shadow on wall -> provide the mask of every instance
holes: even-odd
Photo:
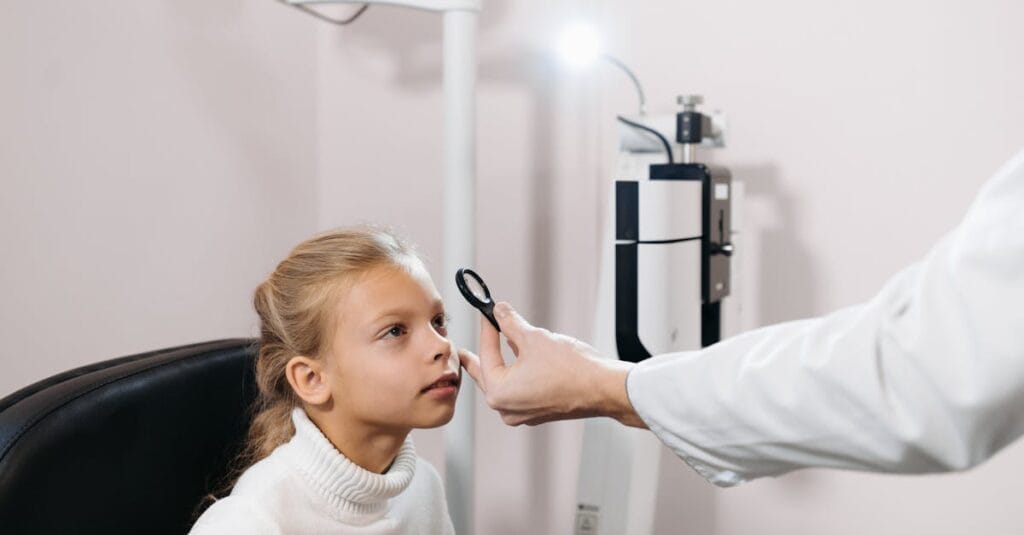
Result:
[[[500,57],[485,59],[481,64],[481,83],[522,86],[531,94],[529,137],[532,141],[530,153],[531,160],[528,177],[524,177],[528,184],[527,200],[529,247],[528,251],[530,271],[526,282],[529,289],[529,305],[534,322],[539,325],[550,325],[554,319],[554,299],[560,297],[554,284],[556,269],[554,230],[558,222],[554,183],[554,149],[555,141],[550,122],[555,115],[554,84],[553,68],[546,54],[533,50],[513,50]],[[525,532],[542,533],[555,523],[555,515],[563,511],[552,510],[552,504],[557,503],[551,491],[553,484],[549,479],[554,472],[551,455],[558,445],[551,426],[539,426],[530,429],[527,458],[529,463],[527,488],[531,489],[529,495],[525,497],[525,510],[533,512],[532,524]],[[515,522],[509,523],[509,534],[524,532],[521,518],[519,527]]]
[[[763,207],[765,214],[747,214],[744,232],[752,236],[748,243],[756,243],[756,249],[748,252],[749,266],[758,270],[752,281],[756,286],[758,306],[756,324],[761,326],[802,318],[818,313],[817,280],[810,249],[800,238],[802,225],[797,199],[785,190],[777,168],[773,163],[753,166],[732,167],[733,176],[745,182],[745,207]]]
[[[714,534],[716,527],[715,502],[715,488],[695,472],[668,448],[662,444],[660,448],[660,459],[658,483],[655,504],[654,535],[667,535],[680,533],[695,534]]]
[[[530,311],[530,320],[539,325],[549,325],[554,315],[555,244],[552,230],[556,222],[554,179],[554,137],[550,123],[555,114],[555,68],[546,52],[524,47],[502,50],[500,55],[482,55],[478,62],[478,90],[494,87],[519,89],[528,95],[531,106],[527,136],[531,139],[529,176],[525,177],[529,205],[519,208],[530,212],[523,219],[529,223],[527,239],[530,270],[523,283],[529,289],[528,302],[519,306]],[[393,83],[400,89],[411,91],[440,91],[443,84],[441,54],[443,31],[437,14],[404,9],[373,6],[357,23],[344,29],[346,46],[366,47],[392,58],[395,65]],[[546,533],[556,522],[556,514],[572,515],[570,510],[559,511],[551,505],[559,503],[552,494],[552,454],[557,445],[551,426],[540,426],[508,431],[525,436],[526,450],[521,458],[527,459],[525,487],[529,493],[486,519],[486,531],[495,535],[513,535],[521,533]],[[479,20],[478,39],[482,42],[488,30],[498,25],[508,9],[508,1],[488,0]],[[496,128],[502,125],[486,125],[487,111],[478,109],[478,124]],[[478,183],[485,184],[488,178],[478,176]],[[478,487],[478,495],[488,490]]]

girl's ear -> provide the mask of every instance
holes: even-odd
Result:
[[[324,404],[331,400],[331,393],[330,388],[322,369],[322,365],[320,361],[303,356],[294,356],[287,362],[285,372],[288,381],[298,397],[308,404],[315,406]]]

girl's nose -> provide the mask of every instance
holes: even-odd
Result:
[[[435,361],[448,358],[449,355],[452,354],[452,347],[450,341],[446,338],[435,332],[432,342],[437,344],[434,349],[432,360]]]

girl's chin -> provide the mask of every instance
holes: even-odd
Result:
[[[415,426],[416,428],[425,429],[429,429],[442,426],[450,422],[454,415],[454,405],[449,410],[432,418],[425,418],[420,424]]]

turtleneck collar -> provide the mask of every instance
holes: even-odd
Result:
[[[394,461],[386,473],[380,474],[369,471],[357,465],[339,452],[308,417],[302,408],[296,407],[291,414],[296,433],[281,451],[286,460],[299,471],[313,489],[330,504],[334,518],[347,522],[371,522],[386,512],[387,500],[403,492],[410,484],[415,473],[417,458],[411,439],[406,439]]]

